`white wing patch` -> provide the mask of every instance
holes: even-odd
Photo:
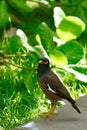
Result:
[[[50,92],[51,90],[51,92],[56,94],[57,93],[53,90],[51,88],[49,84],[47,84],[47,87]]]

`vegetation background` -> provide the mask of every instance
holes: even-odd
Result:
[[[87,0],[29,0],[0,0],[0,129],[5,130],[9,130],[30,120],[35,118],[43,112],[48,111],[50,102],[45,98],[45,96],[39,88],[37,81],[36,69],[38,64],[38,61],[41,56],[45,56],[49,58],[51,62],[51,68],[56,71],[62,79],[67,88],[70,92],[73,98],[75,99],[84,94],[87,94],[87,26],[87,16],[86,18],[87,10]],[[62,103],[58,103],[59,107]]]

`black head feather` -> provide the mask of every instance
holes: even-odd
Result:
[[[48,72],[50,69],[49,65],[49,61],[48,58],[43,57],[41,58],[40,58],[37,70],[38,72],[38,77],[40,77],[44,74]]]

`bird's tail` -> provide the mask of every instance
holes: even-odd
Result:
[[[73,108],[79,113],[81,114],[81,112],[78,107],[77,107],[75,103],[71,105],[73,106]]]
[[[68,101],[72,104],[72,105],[75,110],[80,114],[81,114],[81,112],[77,106],[76,105],[75,101],[72,99]]]

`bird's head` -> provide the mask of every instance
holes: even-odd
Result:
[[[41,65],[45,65],[49,66],[49,60],[47,58],[43,57],[41,59],[40,57],[39,64]]]
[[[49,60],[47,58],[43,57],[41,58],[40,58],[38,66],[38,67],[37,71],[38,69],[38,74],[41,76],[50,70],[49,64]]]

